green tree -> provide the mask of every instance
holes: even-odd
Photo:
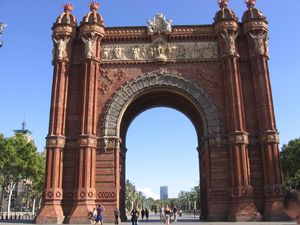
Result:
[[[296,189],[300,190],[300,138],[292,140],[288,143],[289,144],[283,146],[280,154],[281,162],[283,177],[284,184],[290,189]]]
[[[15,188],[20,179],[29,179],[32,181],[33,189],[40,191],[42,188],[44,169],[45,168],[44,163],[35,146],[33,141],[27,141],[23,135],[18,134],[12,137],[6,138],[2,135],[0,137],[0,173],[3,177],[3,186],[8,195],[8,216],[10,216],[12,195]]]

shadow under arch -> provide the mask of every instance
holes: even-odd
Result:
[[[190,81],[177,74],[168,73],[164,72],[153,72],[142,75],[128,82],[119,89],[112,98],[110,102],[107,106],[106,112],[104,116],[103,127],[104,139],[115,138],[119,140],[120,144],[120,181],[121,189],[119,195],[119,200],[121,215],[125,219],[125,185],[126,179],[125,175],[126,153],[126,137],[127,131],[132,121],[141,113],[148,109],[161,106],[175,109],[186,115],[194,125],[197,135],[198,146],[201,146],[201,142],[204,138],[213,137],[218,137],[220,133],[221,127],[217,109],[211,98],[199,87]],[[201,167],[201,149],[198,147],[199,157],[201,200],[201,210],[204,214],[207,208],[206,189],[206,181],[201,178],[205,172],[205,167]]]

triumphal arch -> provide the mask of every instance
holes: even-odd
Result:
[[[105,216],[106,221],[113,221],[113,211],[117,206],[125,217],[125,188],[126,132],[132,120],[140,113],[149,108],[160,106],[172,107],[184,113],[192,122],[197,132],[200,174],[201,198],[201,213],[203,218],[213,221],[219,220],[224,221],[274,220],[282,216],[281,200],[284,193],[280,168],[278,144],[279,140],[275,122],[268,64],[269,55],[268,46],[268,23],[262,12],[255,8],[255,0],[246,0],[247,8],[240,22],[234,12],[227,7],[228,0],[218,0],[220,9],[216,14],[211,25],[173,25],[171,20],[159,13],[145,22],[145,26],[121,27],[106,27],[99,11],[99,4],[95,2],[90,3],[90,11],[84,16],[79,25],[72,13],[73,5],[64,4],[64,11],[57,19],[53,26],[53,60],[54,70],[49,133],[47,137],[47,167],[43,207],[36,219],[36,223],[84,223],[89,222],[87,215],[97,204],[102,204],[106,207]]]

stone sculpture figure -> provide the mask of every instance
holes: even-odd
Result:
[[[84,54],[86,58],[90,58],[94,57],[95,53],[95,48],[96,38],[94,32],[93,34],[92,32],[91,37],[90,37],[86,39],[83,37],[81,38],[85,45],[85,49]]]
[[[0,35],[2,35],[5,27],[7,27],[7,24],[5,24],[1,22],[0,23]]]
[[[251,33],[249,33],[251,37],[254,41],[255,49],[256,54],[264,54],[265,52],[265,45],[264,47],[266,37],[267,37],[266,33],[259,33],[255,35]]]
[[[58,40],[55,38],[53,38],[53,42],[54,42],[56,46],[56,50],[54,49],[53,48],[52,55],[53,53],[53,58],[55,58],[55,56],[59,59],[63,59],[66,55],[67,42],[68,43],[70,39],[70,37],[68,37],[63,39],[58,39]]]
[[[103,49],[103,58],[105,59],[109,59],[109,57],[111,49],[106,47]]]
[[[228,33],[228,32],[226,29],[224,33],[221,33],[221,35],[224,39],[226,43],[226,54],[233,55],[237,54],[236,53],[236,48],[235,41],[238,35],[238,33],[232,34]]]
[[[144,44],[141,48],[141,57],[142,59],[146,59],[147,57],[147,50]]]
[[[124,48],[119,47],[121,46],[116,46],[114,49],[114,57],[117,59],[123,59],[124,57]]]
[[[133,47],[132,50],[133,59],[135,60],[139,60],[140,58],[139,53],[140,55],[140,48],[138,47]]]

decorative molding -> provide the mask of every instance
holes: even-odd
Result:
[[[120,138],[113,136],[106,136],[99,138],[98,145],[97,147],[99,148],[103,148],[106,152],[109,149],[116,149],[120,148]]]
[[[247,144],[249,143],[248,134],[243,132],[235,132],[237,133],[230,134],[229,137],[229,142],[233,144]]]
[[[262,143],[266,143],[264,144],[271,143],[277,143],[277,145],[280,141],[279,140],[279,135],[277,131],[268,131],[264,133],[261,137],[261,139]]]
[[[97,145],[97,139],[95,137],[87,136],[83,136],[79,137],[77,141],[79,146],[82,147],[84,146],[89,147],[96,147]]]
[[[221,128],[221,124],[219,119],[218,112],[216,106],[208,95],[199,87],[195,83],[184,78],[179,74],[175,74],[169,73],[165,71],[159,71],[144,74],[128,82],[115,92],[109,103],[106,107],[106,110],[102,122],[103,132],[105,136],[113,136],[118,137],[118,121],[122,113],[126,108],[128,103],[133,97],[146,90],[156,87],[174,88],[181,92],[190,96],[198,105],[203,111],[205,118],[206,124],[204,124],[205,128],[205,134],[211,136],[218,136],[220,132]]]
[[[117,196],[115,192],[111,191],[102,191],[97,193],[97,198],[101,199],[102,200],[115,200]]]
[[[210,189],[209,192],[209,196],[212,197],[229,197],[229,195],[230,191],[227,189]]]
[[[286,190],[284,186],[282,185],[265,185],[264,188],[264,195],[269,197],[272,196],[284,196],[284,195],[286,192]]]
[[[231,196],[234,197],[252,197],[253,195],[253,190],[252,186],[238,186],[240,187],[231,188]]]
[[[46,143],[46,147],[58,147],[63,148],[65,145],[65,137],[63,136],[48,136],[47,139]]]

